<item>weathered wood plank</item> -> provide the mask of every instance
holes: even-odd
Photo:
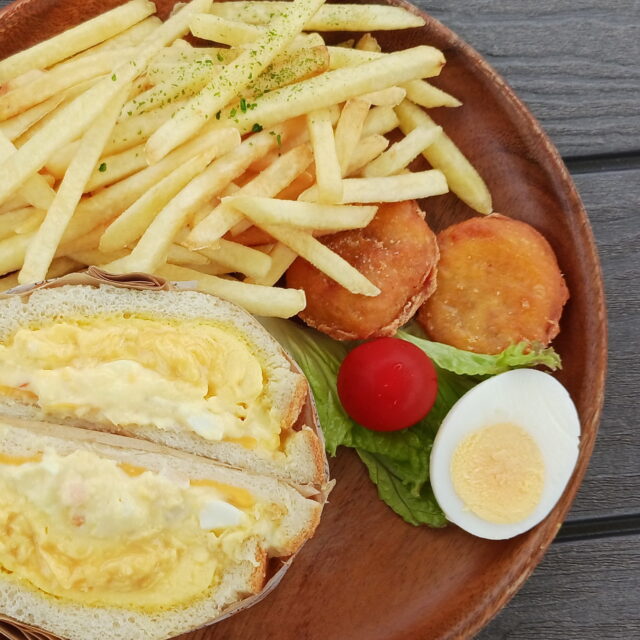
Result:
[[[416,4],[444,23],[479,51],[504,77],[543,125],[564,156],[640,150],[640,67],[632,61],[640,60],[640,3],[636,0],[619,0],[607,3],[596,0],[539,0],[535,2],[479,0],[452,2],[448,0],[416,0]]]
[[[636,221],[640,200],[636,186],[640,181],[640,170],[575,175],[575,180],[589,214],[599,248],[605,280],[609,321],[609,370],[604,413],[598,438],[590,466],[569,519],[579,519],[615,514],[640,513],[640,430],[638,426],[637,391],[640,386],[640,372],[637,365],[639,353],[640,335],[640,235]]]
[[[637,587],[637,579],[640,574],[640,536],[625,537],[554,544],[533,575],[504,610],[481,632],[476,636],[476,640],[582,640],[589,639],[626,640],[640,637],[640,591]]]

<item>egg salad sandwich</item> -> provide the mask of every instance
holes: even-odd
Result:
[[[290,559],[318,525],[323,500],[274,477],[261,476],[141,440],[46,423],[0,419],[0,620],[19,621],[28,628],[73,640],[160,640],[194,629],[255,602],[275,583]]]
[[[76,274],[71,277],[0,299],[0,417],[43,421],[130,436],[301,485],[321,486],[326,477],[326,460],[320,435],[306,415],[300,415],[308,394],[308,383],[277,343],[252,316],[230,303],[197,291],[140,289]],[[74,280],[90,284],[65,284]]]

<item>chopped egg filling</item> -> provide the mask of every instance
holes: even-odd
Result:
[[[49,450],[38,455],[27,457],[14,457],[4,454],[0,458],[0,569],[51,595],[86,605],[114,606],[132,609],[157,610],[189,603],[215,589],[225,568],[231,563],[242,561],[256,562],[255,551],[247,557],[247,541],[259,535],[267,548],[280,543],[279,524],[287,508],[259,501],[246,489],[208,480],[193,480],[157,473],[82,450],[63,456]]]
[[[272,414],[261,363],[245,341],[231,332],[203,321],[185,319],[173,324],[148,318],[115,316],[66,319],[35,327],[21,327],[0,348],[0,390],[28,402],[37,402],[47,413],[89,420],[100,420],[127,427],[152,426],[164,430],[186,430],[212,441],[227,440],[276,452],[280,446],[280,423]]]
[[[505,423],[484,427],[469,434],[457,445],[451,460],[451,477],[455,491],[468,509],[484,520],[495,523],[517,523],[528,517],[540,502],[544,486],[545,468],[540,449],[532,437],[522,428],[515,424]]]

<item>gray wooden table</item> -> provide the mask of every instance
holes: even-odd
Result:
[[[605,407],[595,452],[587,475],[565,526],[532,577],[504,610],[479,634],[478,640],[572,639],[603,640],[640,638],[640,425],[637,396],[640,385],[640,236],[638,220],[640,202],[640,0],[418,0],[418,5],[450,27],[480,52],[502,74],[542,124],[559,149],[574,178],[588,212],[600,251],[607,297],[610,339],[608,380]]]
[[[417,4],[454,30],[489,60],[528,105],[558,147],[574,177],[593,226],[603,265],[609,313],[610,344],[607,395],[599,437],[589,470],[569,518],[538,569],[511,602],[478,636],[479,640],[507,639],[624,640],[640,637],[640,429],[637,396],[640,385],[640,316],[640,231],[640,11],[640,0],[417,0]]]

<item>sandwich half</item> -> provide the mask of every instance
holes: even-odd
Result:
[[[147,440],[258,473],[272,475],[298,485],[321,485],[326,479],[326,460],[320,435],[301,410],[308,397],[308,385],[303,375],[296,370],[280,346],[254,318],[229,302],[195,291],[136,290],[120,286],[68,284],[61,282],[0,299],[0,416],[65,424]]]
[[[7,617],[71,640],[161,640],[208,623],[234,609],[250,604],[264,587],[275,558],[286,562],[315,531],[322,507],[323,496],[307,497],[287,482],[231,468],[207,460],[139,440],[51,424],[15,421],[14,425],[0,422],[0,609]]]

